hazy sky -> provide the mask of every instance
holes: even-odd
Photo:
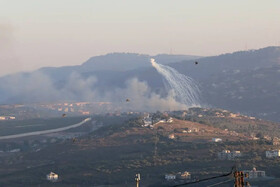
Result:
[[[279,45],[280,39],[280,0],[274,0],[147,0],[0,0],[0,60],[1,64],[0,75],[4,75],[15,71],[32,70],[45,66],[58,66],[80,64],[88,59],[89,57],[113,52],[132,52],[150,54],[167,53],[180,54],[201,55],[206,56],[248,49]]]

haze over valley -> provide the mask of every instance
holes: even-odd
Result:
[[[200,0],[152,0],[131,0],[127,1],[113,0],[86,0],[10,1],[0,0],[0,187],[47,187],[52,186],[67,187],[71,186],[88,187],[177,187],[181,186],[206,187],[239,187],[252,186],[278,187],[280,183],[280,48],[279,0],[262,1],[250,0],[225,1],[221,0],[204,1]]]
[[[154,58],[159,64],[161,63],[174,68],[180,73],[190,77],[192,82],[196,83],[200,91],[193,94],[200,101],[193,104],[197,106],[226,109],[257,117],[276,121],[280,121],[279,114],[279,96],[280,64],[279,60],[280,56],[280,47],[268,47],[256,50],[242,51],[210,57],[198,57],[183,55],[163,55],[153,56],[125,53],[114,53],[102,56],[92,57],[86,62],[78,66],[69,66],[56,68],[46,67],[30,73],[18,73],[1,77],[0,90],[1,93],[0,104],[21,104],[28,105],[38,103],[47,104],[59,102],[110,102],[111,108],[97,110],[98,106],[90,113],[96,112],[125,111],[159,111],[186,109],[194,105],[182,102],[177,96],[180,94],[187,95],[180,90],[169,87],[163,75],[157,72],[150,62],[150,58]],[[179,84],[180,81],[176,80],[173,84]],[[192,99],[186,96],[186,101]],[[131,102],[126,102],[127,98]]]

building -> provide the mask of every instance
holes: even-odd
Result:
[[[212,142],[222,142],[222,139],[220,138],[212,138]]]
[[[256,170],[256,168],[251,169],[253,170],[244,170],[243,172],[245,175],[248,174],[248,178],[250,179],[254,179],[259,178],[266,177],[265,171],[260,171]]]
[[[167,123],[172,123],[173,122],[173,118],[171,116],[167,121]]]
[[[192,132],[199,132],[199,129],[197,128],[192,128]]]
[[[11,116],[0,116],[0,120],[15,120],[16,118],[17,117]]]
[[[270,151],[266,151],[266,158],[271,158],[280,157],[280,150],[274,150]]]
[[[145,116],[143,120],[144,124],[143,126],[145,127],[152,126],[153,122],[152,124],[152,119],[149,115],[149,113],[146,117]]]
[[[263,138],[266,140],[271,141],[272,141],[272,138],[270,136],[266,135],[265,134]]]
[[[168,139],[174,139],[175,137],[175,135],[174,134],[170,134],[168,137],[170,138]]]
[[[17,152],[20,152],[20,149],[13,149],[8,152],[14,153]]]
[[[229,117],[233,118],[236,118],[240,116],[239,114],[230,113],[229,116]]]
[[[166,180],[175,180],[176,179],[176,175],[170,174],[166,174],[165,177]]]
[[[50,172],[50,173],[46,175],[47,180],[54,182],[56,182],[58,179],[58,174],[54,173],[55,172]]]
[[[186,172],[181,173],[180,171],[177,175],[177,178],[180,179],[186,180],[187,179],[191,179],[191,175],[190,172],[184,171]]]
[[[280,139],[276,137],[275,136],[272,140],[272,145],[280,145]]]
[[[229,150],[223,150],[223,151],[218,153],[218,158],[222,160],[232,160],[238,157],[241,157],[242,155],[240,151],[232,151],[232,152]]]

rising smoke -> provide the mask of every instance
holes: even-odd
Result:
[[[159,111],[186,109],[185,105],[178,102],[174,99],[174,94],[171,90],[166,97],[162,97],[158,94],[152,92],[146,82],[140,81],[136,78],[129,79],[125,83],[125,88],[116,88],[104,93],[100,92],[96,85],[98,81],[95,77],[91,76],[86,78],[75,72],[73,72],[61,87],[57,87],[48,75],[47,75],[42,72],[38,71],[33,73],[27,74],[21,73],[8,76],[1,78],[0,87],[1,98],[0,99],[0,104],[4,104],[19,103],[23,104],[38,103],[77,101],[99,102],[102,101],[111,102],[115,108],[118,108],[122,111]],[[125,102],[127,98],[131,99],[129,103]]]
[[[199,89],[192,79],[181,74],[172,68],[158,64],[154,60],[150,60],[152,64],[157,70],[167,81],[168,94],[164,97],[152,91],[146,82],[140,81],[136,78],[133,78],[126,81],[124,88],[112,88],[105,93],[100,91],[97,85],[98,81],[94,76],[85,77],[74,71],[60,86],[55,85],[57,82],[53,81],[50,76],[40,71],[38,71],[31,73],[20,73],[4,77],[1,78],[0,87],[1,98],[0,99],[0,104],[19,103],[26,104],[35,103],[39,103],[77,101],[99,102],[102,101],[111,102],[115,108],[118,108],[123,111],[153,111],[180,110],[195,106],[199,106]],[[130,102],[124,102],[129,97]]]
[[[180,73],[173,68],[164,65],[158,64],[154,59],[150,59],[151,63],[154,68],[164,77],[167,82],[166,87],[174,92],[174,98],[179,102],[187,106],[188,107],[196,107],[200,106],[200,102],[199,95],[200,97],[200,92],[199,88],[196,83],[193,79]]]
[[[17,56],[14,47],[15,40],[14,35],[14,28],[11,24],[5,23],[1,23],[0,21],[0,61],[1,65],[0,72],[0,76],[3,75],[7,74],[7,72],[14,72],[19,70],[20,69],[20,65],[18,62]]]

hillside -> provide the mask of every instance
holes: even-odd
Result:
[[[280,176],[278,163],[278,159],[265,159],[265,150],[278,148],[265,139],[251,140],[247,132],[240,127],[241,122],[244,126],[256,123],[257,119],[251,119],[245,116],[239,116],[239,118],[220,118],[222,124],[225,122],[237,130],[241,129],[244,133],[235,133],[231,130],[226,130],[210,121],[203,125],[205,118],[217,118],[217,111],[192,109],[188,111],[178,111],[171,114],[181,116],[183,114],[191,120],[185,120],[173,118],[173,122],[156,122],[153,128],[143,127],[143,115],[133,116],[128,115],[109,117],[95,116],[95,125],[103,124],[101,128],[87,135],[79,137],[75,142],[71,139],[45,145],[40,149],[36,148],[36,151],[28,150],[22,152],[1,154],[1,161],[0,180],[1,184],[9,186],[38,186],[67,186],[71,185],[94,186],[104,185],[117,186],[131,186],[135,184],[134,179],[135,173],[141,173],[141,186],[170,186],[183,182],[181,181],[169,182],[163,179],[165,174],[187,171],[191,172],[193,178],[202,178],[219,175],[230,171],[231,167],[235,165],[240,169],[249,169],[256,167],[266,171],[267,175],[277,177],[266,182],[267,186],[277,181]],[[217,158],[217,153],[225,149],[241,151],[243,156],[234,160],[221,160]],[[61,179],[56,183],[50,183],[45,178],[45,174],[51,171],[58,173]],[[161,116],[170,117],[165,113],[150,114],[156,120]],[[194,122],[198,114],[202,115],[201,111],[205,111],[202,121]],[[279,126],[279,124],[262,121],[263,126]],[[223,142],[211,142],[213,137],[223,138]],[[30,147],[41,144],[33,138]],[[260,184],[259,181],[250,181],[251,184]],[[197,186],[204,186],[210,183],[202,183]],[[174,138],[170,138],[170,134],[174,134]],[[233,186],[229,182],[227,186]]]
[[[1,78],[0,89],[1,96],[0,103],[28,103],[68,101],[108,101],[126,111],[132,108],[137,111],[142,111],[148,108],[152,110],[168,110],[169,102],[167,98],[169,91],[165,86],[165,82],[162,76],[150,65],[149,60],[151,56],[135,54],[113,54],[106,55],[92,58],[80,66],[53,68],[43,68],[35,72],[12,75]],[[280,86],[279,82],[280,78],[280,47],[268,47],[262,49],[238,52],[216,56],[199,58],[195,60],[199,63],[195,65],[193,56],[163,55],[154,56],[159,63],[168,64],[173,67],[181,73],[191,77],[199,83],[201,91],[201,105],[204,107],[222,108],[243,114],[276,121],[280,121],[279,112],[280,101],[279,94]],[[122,101],[129,97],[136,103],[130,108],[126,106]],[[147,105],[143,107],[143,102]],[[165,104],[158,104],[165,102]]]

